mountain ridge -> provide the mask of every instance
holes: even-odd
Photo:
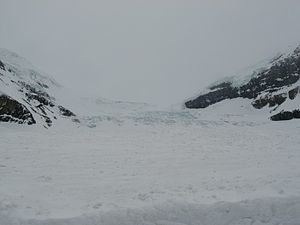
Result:
[[[209,86],[205,91],[201,93],[196,97],[185,102],[185,107],[192,109],[202,109],[223,101],[227,99],[243,98],[252,100],[251,105],[258,110],[266,107],[270,108],[271,117],[269,118],[276,120],[274,116],[286,110],[279,107],[286,101],[298,101],[300,86],[299,80],[300,78],[300,45],[291,52],[286,54],[281,54],[272,59],[263,67],[255,69],[253,71],[250,75],[243,77],[244,81],[240,82],[238,77],[232,77],[218,81]],[[297,112],[298,108],[293,109],[293,111]]]

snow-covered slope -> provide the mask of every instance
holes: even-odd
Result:
[[[59,84],[47,76],[43,76],[37,69],[26,60],[16,54],[5,49],[0,49],[0,121],[5,122],[13,122],[25,124],[39,124],[47,127],[51,126],[54,121],[64,117],[73,117],[76,115],[61,105],[58,104],[55,97],[55,93],[61,88]]]
[[[285,119],[300,118],[300,99],[299,95],[300,91],[300,47],[297,48],[284,54],[281,54],[275,57],[270,60],[266,60],[259,64],[258,64],[256,68],[249,69],[238,76],[226,78],[213,84],[196,97],[186,102],[185,105],[188,108],[207,108],[214,104],[230,99],[243,98],[245,104],[249,104],[249,99],[251,104],[256,109],[268,109],[265,118],[271,117],[272,120],[280,120]],[[281,112],[289,112],[290,117],[286,117]],[[228,100],[226,104],[232,104]]]

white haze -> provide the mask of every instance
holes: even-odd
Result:
[[[111,0],[107,1],[97,0],[0,0],[0,46],[14,51],[28,59],[35,65],[52,76],[66,87],[82,92],[86,95],[94,95],[112,99],[147,102],[164,105],[180,102],[189,97],[216,79],[233,74],[237,71],[300,42],[300,0],[292,0],[166,0]]]

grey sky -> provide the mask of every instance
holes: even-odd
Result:
[[[102,97],[120,100],[141,101],[160,104],[168,104],[177,103],[192,95],[205,86],[219,78],[233,74],[244,67],[251,65],[288,47],[300,42],[300,0],[132,0],[0,0],[0,46],[14,51],[25,57],[42,70],[50,74],[59,82],[65,86]]]

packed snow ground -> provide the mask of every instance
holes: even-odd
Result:
[[[85,225],[108,224],[136,224],[140,225],[201,224],[213,225],[224,224],[300,224],[300,121],[272,122],[263,118],[249,117],[244,114],[225,114],[219,116],[203,111],[203,116],[197,111],[176,110],[178,111],[141,111],[116,119],[104,116],[81,118],[81,124],[64,121],[58,126],[47,129],[37,126],[27,126],[8,124],[0,124],[0,225],[59,224]],[[217,112],[222,112],[221,106],[226,108],[226,104],[219,104]]]

